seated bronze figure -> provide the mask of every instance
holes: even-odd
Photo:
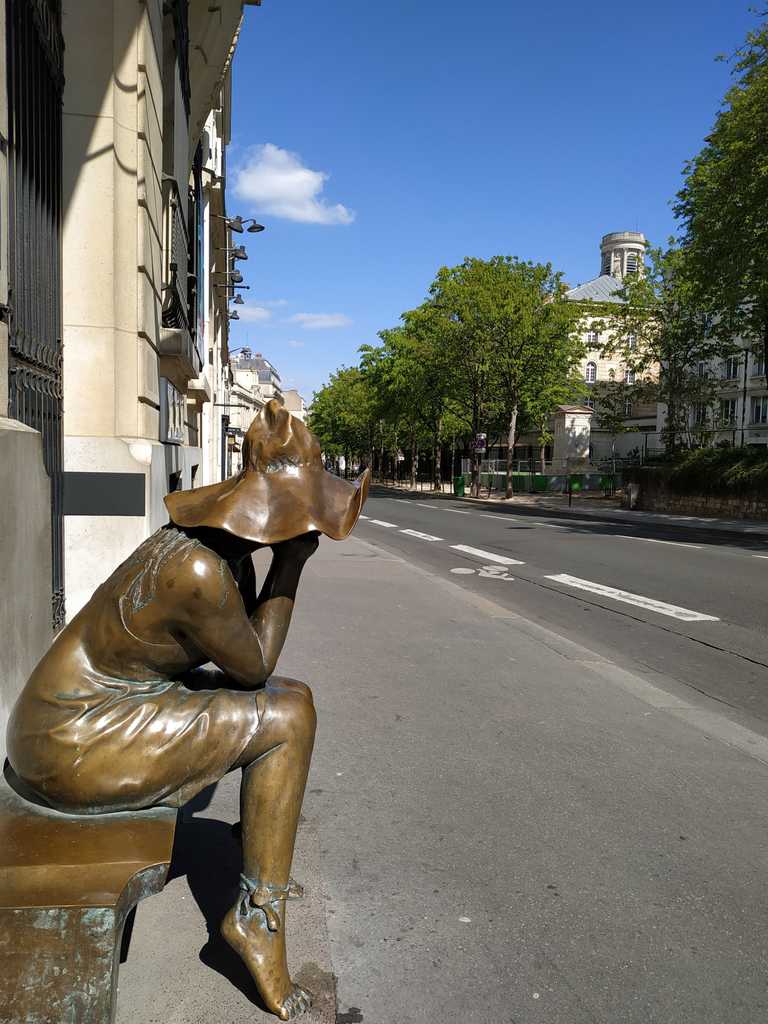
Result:
[[[168,805],[179,807],[230,771],[242,768],[241,817],[243,864],[240,896],[221,924],[222,934],[247,965],[269,1010],[285,1021],[307,1009],[311,996],[291,981],[287,970],[284,929],[286,899],[301,892],[289,876],[298,820],[314,741],[315,715],[311,691],[304,683],[272,675],[286,638],[301,572],[323,533],[336,540],[347,536],[356,522],[368,490],[367,472],[352,485],[324,471],[319,445],[308,429],[273,400],[254,420],[243,441],[243,472],[225,482],[165,497],[171,521],[146,540],[95,592],[88,603],[56,638],[19,697],[8,726],[8,758],[17,775],[51,806],[63,811],[92,814]],[[196,690],[184,675],[210,661],[224,673],[224,686]],[[257,591],[251,553],[264,546],[272,547],[273,559],[261,591]]]

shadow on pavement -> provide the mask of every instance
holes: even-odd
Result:
[[[196,817],[195,813],[207,809],[217,787],[213,785],[200,793],[182,809],[177,827],[168,881],[185,875],[189,888],[205,920],[209,939],[200,951],[200,960],[208,967],[222,975],[253,1004],[266,1012],[251,976],[240,959],[220,936],[219,929],[222,919],[235,902],[239,891],[239,878],[242,868],[241,848],[231,823],[212,818]]]

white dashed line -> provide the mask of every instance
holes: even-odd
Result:
[[[432,542],[442,540],[442,538],[431,535],[411,529],[401,529],[400,532],[407,535],[420,539]]]
[[[768,559],[768,555],[763,555],[759,554],[757,555],[752,556],[754,557],[764,559]]]
[[[412,502],[417,506],[422,508],[426,508],[430,510],[435,510],[435,506],[433,505],[429,505],[424,503],[416,502]]]
[[[397,528],[397,524],[392,523],[376,519],[371,519],[370,522],[373,525],[377,525],[388,528]]]
[[[441,508],[440,511],[450,512],[458,514],[468,515],[472,514],[468,511],[463,510],[448,508]]]
[[[498,563],[504,565],[522,565],[526,563],[516,559],[479,549],[466,545],[458,544],[460,545],[451,545],[452,549],[456,550]]]
[[[509,515],[495,514],[482,513],[478,513],[478,515],[485,518],[503,519],[507,520],[511,517]]]
[[[368,520],[369,518],[367,515],[361,514],[359,515],[359,519],[364,520]]]
[[[630,604],[684,621],[719,621],[718,617],[713,616],[663,602],[565,574],[544,576],[545,578],[563,585],[586,591],[624,603]]]

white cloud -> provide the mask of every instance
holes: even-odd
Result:
[[[330,204],[321,194],[330,175],[322,171],[313,170],[303,165],[299,156],[270,143],[250,148],[243,164],[235,173],[234,190],[237,197],[252,204],[257,211],[298,222],[324,224],[350,224],[356,215],[341,204]]]
[[[283,298],[279,299],[269,300],[256,299],[250,300],[259,306],[269,308],[276,308],[288,305],[288,300]]]
[[[353,321],[343,314],[339,313],[297,313],[287,319],[287,322],[300,324],[304,329],[326,329],[350,326]]]
[[[241,306],[237,307],[240,320],[246,322],[258,322],[267,320],[272,317],[272,311],[262,306],[246,304]]]
[[[301,348],[305,346],[303,341],[291,339],[292,340],[288,340],[287,345],[292,348]]]

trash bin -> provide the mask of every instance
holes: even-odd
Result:
[[[453,492],[454,496],[461,497],[465,496],[465,479],[464,475],[458,475],[453,478]]]

